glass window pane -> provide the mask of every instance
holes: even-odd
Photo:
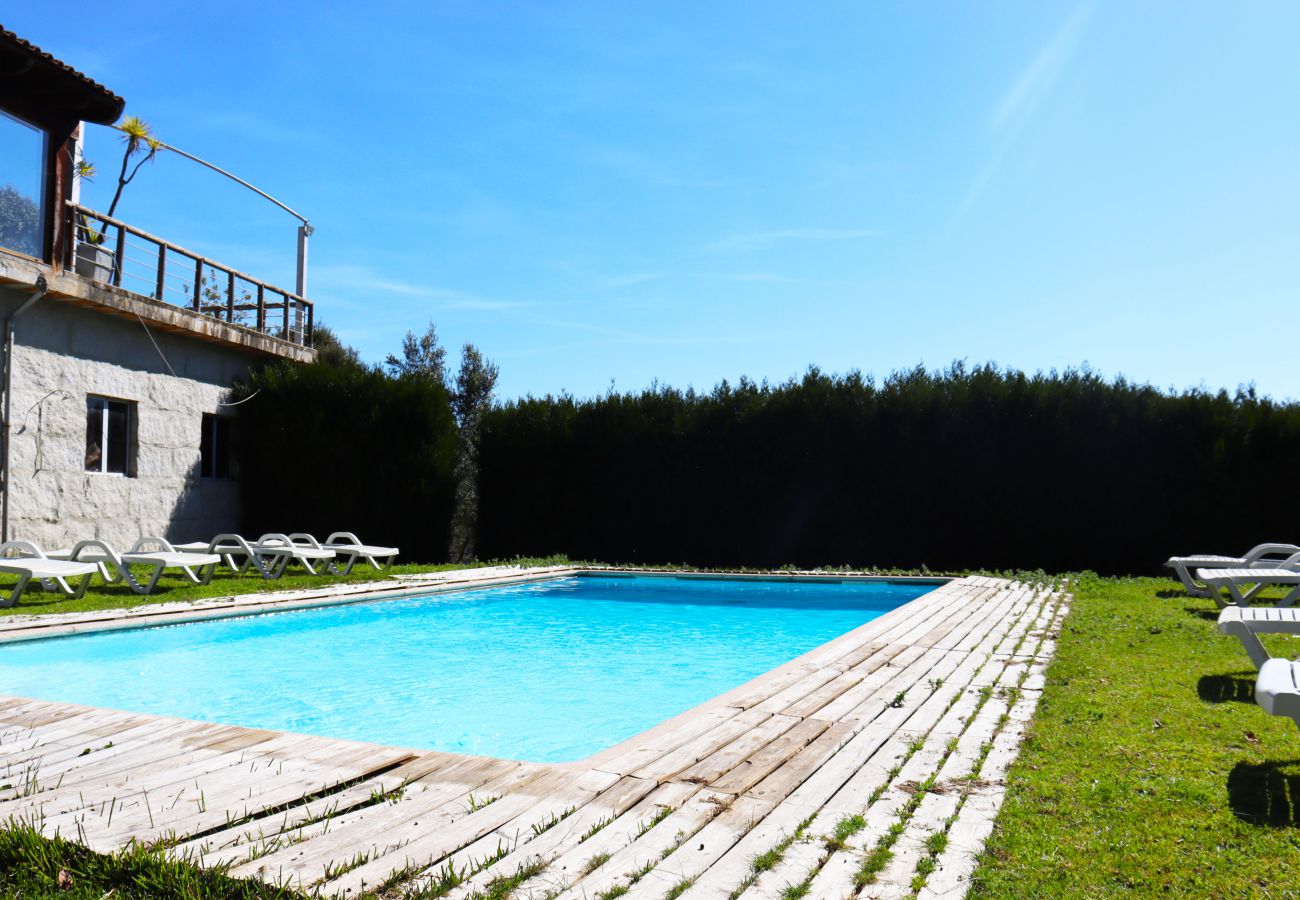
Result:
[[[229,417],[215,417],[215,426],[216,450],[214,457],[214,476],[220,478],[227,478],[230,474],[231,440],[231,421]]]
[[[98,472],[102,470],[103,437],[102,433],[104,400],[96,397],[87,397],[87,418],[85,467],[86,471]]]
[[[107,452],[107,464],[106,471],[113,473],[126,474],[128,470],[129,428],[129,408],[127,403],[116,401],[108,401],[108,423],[106,440]]]
[[[44,248],[46,135],[44,131],[0,111],[0,246],[36,257],[42,257]]]
[[[200,448],[200,477],[212,477],[214,473],[213,446],[213,425],[216,417],[205,413],[202,418]]]

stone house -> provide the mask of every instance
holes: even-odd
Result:
[[[238,408],[226,405],[232,381],[273,360],[311,361],[312,306],[297,292],[286,291],[79,205],[74,174],[84,122],[111,125],[123,114],[123,98],[15,35],[0,28],[0,322],[4,325],[3,426],[0,431],[0,525],[4,539],[27,539],[52,548],[95,536],[126,546],[142,535],[157,534],[180,540],[200,540],[239,527],[240,507],[232,449],[238,437]]]

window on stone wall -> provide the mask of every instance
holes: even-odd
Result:
[[[0,111],[0,246],[34,257],[42,257],[44,252],[46,144],[47,137],[44,131],[11,115]]]
[[[233,422],[231,417],[208,414],[203,414],[202,431],[200,446],[200,475],[206,478],[232,478],[231,462],[233,446]]]
[[[85,468],[86,472],[126,475],[134,475],[134,458],[135,403],[99,396],[88,396]]]

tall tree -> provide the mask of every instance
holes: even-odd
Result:
[[[42,242],[40,210],[36,202],[21,193],[11,184],[5,184],[0,190],[0,246],[19,251],[34,256],[40,256],[42,252]]]
[[[384,363],[393,377],[411,377],[425,379],[441,384],[446,382],[446,371],[445,364],[446,350],[439,343],[435,324],[430,322],[425,333],[418,337],[412,332],[408,331],[403,338],[402,357],[390,354]]]
[[[480,427],[483,414],[491,405],[494,391],[499,375],[498,366],[489,360],[472,344],[467,343],[463,347],[461,365],[451,392],[452,410],[458,425],[458,452],[454,471],[455,501],[450,533],[449,559],[455,563],[474,559],[479,497],[478,491]]]

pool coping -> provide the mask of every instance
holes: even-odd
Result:
[[[888,753],[879,746],[900,754],[926,733],[935,753],[956,746],[944,736],[975,726],[958,712],[994,685],[1015,683],[1017,693],[998,701],[1007,712],[998,722],[1011,722],[991,758],[1001,772],[1012,760],[1042,688],[1042,673],[1055,648],[1053,630],[1068,607],[1068,597],[1054,592],[1041,593],[1008,581],[979,576],[957,579],[857,576],[867,580],[937,584],[935,588],[728,691],[580,761],[558,764],[532,763],[433,751],[423,751],[341,739],[319,738],[51,702],[0,696],[0,737],[27,728],[23,751],[42,759],[46,745],[57,759],[110,735],[126,742],[132,729],[165,730],[178,736],[160,747],[151,742],[127,753],[140,760],[136,773],[110,790],[116,803],[136,804],[130,840],[145,837],[154,829],[152,812],[146,825],[140,818],[138,779],[146,783],[175,763],[178,739],[185,747],[206,746],[235,747],[261,741],[298,743],[300,752],[277,751],[281,760],[318,769],[324,762],[306,762],[310,759],[336,760],[316,778],[340,779],[339,785],[384,785],[407,767],[437,767],[437,771],[410,782],[441,790],[463,777],[437,774],[465,767],[511,772],[504,795],[522,806],[514,825],[528,832],[529,815],[544,823],[567,803],[576,809],[590,803],[594,817],[603,803],[629,787],[651,792],[646,799],[695,791],[697,800],[719,820],[699,833],[701,842],[708,834],[737,844],[699,874],[702,882],[683,896],[683,900],[707,897],[722,900],[733,877],[747,868],[752,855],[763,850],[775,825],[758,825],[763,816],[800,820],[808,813],[800,799],[834,769],[836,781],[848,777],[852,784],[889,763],[868,762]],[[255,604],[227,604],[220,608],[173,610],[150,616],[98,614],[92,621],[62,621],[43,628],[23,627],[25,633],[44,631],[44,637],[228,616],[392,598],[414,594],[535,581],[589,572],[598,576],[611,573],[591,567],[551,567],[540,571],[484,572],[475,578],[451,578],[378,592],[354,584],[343,593],[297,592],[268,602],[266,594]],[[1004,788],[996,777],[977,791],[980,799],[962,819],[964,838],[946,851],[933,880],[963,888],[982,837],[991,828]],[[47,807],[57,815],[60,802],[71,803],[70,810],[80,809],[77,831],[87,825],[86,840],[104,849],[126,839],[121,824],[114,833],[111,806],[106,827],[101,810],[108,797],[62,801],[58,784],[28,799],[4,798],[0,807],[39,816],[44,828]],[[221,796],[220,779],[204,781],[214,810],[248,810],[247,791],[285,790],[277,775],[265,770],[244,787],[242,779],[234,788],[240,796]],[[301,851],[349,858],[377,836],[378,819],[401,815],[404,799],[371,814],[358,807],[358,814],[372,816],[368,824],[347,833],[363,843],[330,850],[328,839],[324,850],[309,840]],[[418,835],[400,852],[382,848],[373,863],[340,875],[337,884],[350,884],[374,875],[416,846],[453,839],[439,831]],[[183,847],[212,847],[211,864],[233,851],[210,829],[187,841]],[[919,706],[888,701],[901,678],[921,692]],[[931,679],[928,695],[920,686],[928,675],[949,671],[955,666],[973,680],[945,687],[943,678]],[[271,821],[259,818],[245,825],[225,812],[228,823],[220,833],[239,835],[241,828],[260,829]],[[618,807],[631,837],[634,844],[646,833],[629,808]],[[655,872],[644,889],[633,890],[631,900],[652,889],[657,897],[673,885]],[[851,710],[844,701],[876,678],[882,683],[865,705],[854,700]],[[780,894],[780,881],[760,882],[757,896],[775,898]],[[496,805],[491,813],[476,814],[470,790],[470,819],[506,814]],[[251,860],[243,868],[257,877],[274,877]],[[692,574],[655,570],[636,573],[666,577],[688,577]],[[536,830],[538,840],[509,855],[509,861],[544,842]],[[86,767],[94,778],[96,756],[73,764]],[[815,573],[807,577],[845,581],[844,576]],[[773,573],[776,580],[803,580],[792,573]],[[478,845],[472,838],[456,852],[465,854]],[[935,706],[941,694],[952,695],[944,708]],[[908,796],[905,783],[888,796]],[[583,852],[566,836],[569,854]],[[1020,642],[1032,636],[1032,643],[1023,649],[1014,639],[1018,633]],[[293,808],[306,811],[309,795]],[[849,846],[839,855],[851,857],[856,848]],[[994,720],[991,711],[983,717],[989,728]],[[146,809],[151,808],[147,789],[142,799]],[[97,820],[92,802],[102,802]],[[717,573],[699,573],[704,578],[724,577]],[[352,766],[354,782],[343,778]],[[687,813],[683,805],[670,821]],[[590,882],[576,876],[584,891]],[[917,830],[933,826],[917,820]],[[905,763],[913,750],[896,758]],[[380,758],[394,761],[379,769]],[[761,579],[763,575],[744,573],[748,578]],[[297,812],[286,811],[286,823]],[[419,809],[418,792],[411,799]],[[828,869],[822,875],[840,877]],[[862,673],[876,672],[862,681]],[[119,819],[128,814],[122,805]],[[595,853],[598,840],[588,850]],[[665,879],[671,872],[661,867]]]
[[[927,584],[938,586],[954,579],[942,576],[891,576],[866,574],[717,572],[681,571],[589,566],[555,566],[547,567],[489,567],[429,573],[429,577],[400,575],[401,585],[393,585],[393,579],[282,591],[260,592],[83,612],[18,615],[0,617],[0,644],[47,639],[80,634],[153,627],[261,614],[392,600],[422,595],[536,582],[564,577],[600,576],[611,577],[657,577],[696,580],[807,581],[832,582],[852,581]]]

